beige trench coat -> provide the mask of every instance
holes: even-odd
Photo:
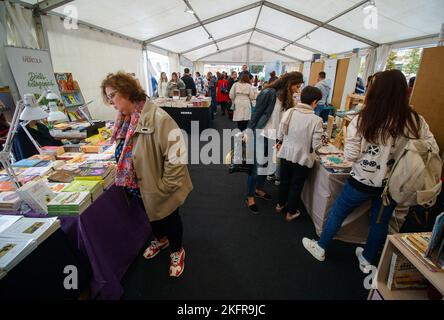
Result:
[[[186,163],[187,157],[187,152],[185,143],[182,135],[176,123],[166,112],[149,101],[147,101],[143,110],[133,138],[133,152],[132,157],[142,199],[148,216],[150,221],[154,221],[162,219],[166,217],[172,213],[183,204],[193,187]],[[175,134],[176,140],[169,139],[169,136],[173,129]]]

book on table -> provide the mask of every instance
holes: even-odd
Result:
[[[57,156],[57,159],[60,160],[70,160],[79,158],[83,156],[85,154],[81,152],[66,152],[61,155]]]
[[[69,185],[69,183],[55,182],[47,182],[48,187],[55,193],[59,193],[62,192],[63,189]]]
[[[16,186],[14,182],[10,181],[2,181],[4,182],[0,182],[0,192],[8,191],[12,191],[16,190]]]
[[[5,192],[0,192],[0,211],[10,212],[15,211],[16,211],[20,208],[22,201],[16,191],[7,191]]]
[[[37,159],[23,159],[21,160],[16,162],[11,165],[14,167],[33,167],[42,161],[43,160]]]
[[[16,238],[2,237],[0,233],[0,271],[2,274],[4,276],[21,261],[33,251],[37,246],[36,241],[32,239]]]
[[[55,156],[57,156],[61,155],[65,153],[64,147],[62,146],[43,146],[45,147],[41,147],[41,154],[47,155],[47,154]]]
[[[112,169],[111,167],[93,168],[84,168],[80,167],[80,172],[76,175],[75,180],[102,180],[110,173]]]
[[[103,146],[97,145],[84,145],[80,147],[80,150],[85,153],[100,153],[104,151],[104,150]]]
[[[22,215],[4,215],[0,214],[0,233],[2,232],[17,221],[23,217]]]
[[[413,233],[401,234],[400,240],[402,244],[414,255],[418,258],[421,263],[431,271],[434,272],[444,271],[444,270],[433,261],[425,255],[431,236],[432,232],[423,232],[419,233]]]
[[[56,217],[48,218],[36,218],[22,217],[0,233],[0,236],[4,238],[16,238],[31,239],[36,241],[37,245],[41,244],[45,240],[52,234],[60,227],[60,221]]]
[[[95,201],[103,192],[103,186],[100,181],[88,180],[74,180],[63,189],[62,192],[90,192],[92,201]]]
[[[28,168],[20,175],[24,176],[43,176],[53,171],[53,169],[51,165],[47,166],[40,167],[38,166]]]
[[[48,215],[80,215],[91,203],[91,196],[89,192],[61,192],[54,197],[48,204]]]
[[[71,171],[62,169],[58,169],[52,174],[48,177],[48,181],[53,182],[69,183],[73,181],[76,173],[75,171]]]
[[[16,190],[20,198],[31,207],[34,211],[41,213],[48,213],[47,203],[55,197],[55,193],[51,191],[44,180],[40,179],[29,182]]]
[[[104,189],[107,189],[113,184],[115,175],[115,166],[107,166],[109,167],[94,168],[90,168],[80,167],[80,173],[73,179],[78,180],[95,180],[101,182]]]

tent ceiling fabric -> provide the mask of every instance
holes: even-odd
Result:
[[[268,7],[264,7],[258,22],[257,28],[261,29],[285,38],[289,39],[293,41],[315,27],[317,25],[312,24],[277,11]]]
[[[333,21],[330,25],[349,30],[353,28],[354,33],[380,43],[394,42],[403,39],[409,39],[438,33],[444,20],[444,0],[393,0],[387,1],[377,1],[378,15],[378,29],[366,29],[362,23],[363,15],[362,9],[351,12],[345,16]]]
[[[215,39],[221,38],[239,31],[242,30],[254,27],[255,21],[259,12],[259,8],[255,8],[250,10],[249,10],[218,21],[213,23],[207,24],[206,26],[209,31]]]
[[[258,32],[254,32],[252,37],[250,41],[251,43],[266,47],[271,50],[276,51],[280,50],[281,48],[287,44],[287,43],[274,38],[263,34]]]
[[[440,31],[444,9],[444,0],[376,0],[378,15],[378,29],[368,29],[364,27],[365,14],[361,6],[328,23],[326,27],[322,27],[313,32],[306,39],[305,34],[321,23],[328,20],[360,3],[362,0],[270,0],[266,1],[240,0],[210,1],[206,0],[188,0],[198,16],[204,22],[205,26],[216,41],[255,27],[266,31],[268,36],[255,31],[249,41],[276,51],[287,45],[282,39],[293,41],[300,38],[296,43],[306,47],[304,49],[289,45],[283,53],[306,60],[311,54],[309,49],[316,50],[329,54],[349,51],[355,48],[361,48],[376,44],[395,42],[417,37],[435,35]],[[79,20],[143,41],[158,38],[152,44],[173,52],[186,52],[185,56],[192,60],[217,51],[214,44],[202,48],[202,44],[208,44],[211,40],[192,14],[184,12],[186,6],[184,0],[134,0],[130,1],[114,0],[76,0],[66,4],[77,8]],[[226,48],[238,43],[251,33],[246,33],[224,41],[223,47]],[[365,43],[340,34],[327,28],[336,28],[370,41]],[[65,6],[61,6],[53,11],[63,14]],[[161,39],[159,36],[177,32],[178,34]],[[242,54],[236,53],[234,57],[238,58]],[[223,57],[231,55],[224,52]],[[276,35],[273,40],[269,35]],[[198,48],[192,52],[188,50]],[[25,2],[36,3],[29,0]],[[307,19],[313,23],[302,20]],[[240,52],[246,51],[244,47]]]
[[[252,4],[258,2],[258,0],[236,0],[232,1],[228,0],[223,1],[205,0],[189,0],[193,8],[196,12],[200,19],[203,20],[216,16],[222,13],[231,11],[244,6]]]

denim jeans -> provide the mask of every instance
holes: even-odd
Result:
[[[256,189],[261,190],[263,190],[263,187],[265,183],[266,177],[267,176],[261,175],[254,175],[254,174],[248,176],[247,189],[247,197],[254,197],[255,191]]]
[[[318,242],[319,246],[326,250],[332,239],[340,229],[343,222],[351,212],[369,199],[372,199],[371,220],[370,228],[366,244],[364,247],[363,256],[368,262],[372,263],[376,257],[379,250],[383,247],[388,231],[389,222],[396,205],[392,199],[388,206],[384,207],[381,217],[381,221],[377,224],[377,219],[381,208],[382,200],[380,193],[372,193],[362,192],[350,185],[347,181],[341,193],[335,202],[329,214],[328,219]]]
[[[217,111],[216,91],[217,90],[210,89],[211,103],[211,118],[214,119],[214,113],[218,112]]]
[[[256,150],[258,147],[256,135],[254,135],[254,160],[255,160],[253,172],[252,174],[248,176],[247,187],[247,197],[254,197],[255,189],[262,190],[265,183],[266,178],[266,174],[258,175],[258,167],[263,167],[267,164],[263,165],[258,164],[256,152],[261,152]],[[262,137],[259,139],[263,139],[263,144],[261,144],[263,147],[263,152],[265,157],[269,156],[268,155],[268,139]]]

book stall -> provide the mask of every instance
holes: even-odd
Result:
[[[199,132],[210,127],[210,123],[211,115],[210,111],[211,99],[210,97],[177,97],[179,96],[171,98],[158,98],[152,101],[164,110],[175,120],[179,127],[189,133],[191,132],[191,122],[196,120],[199,124]]]
[[[369,294],[369,299],[375,300],[380,299],[408,299],[421,300],[425,299],[438,300],[442,299],[444,294],[444,213],[442,213],[436,218],[432,232],[410,233],[395,234],[388,237],[378,266],[377,285]]]
[[[350,174],[352,163],[344,159],[344,153],[343,149],[346,132],[346,128],[342,127],[337,133],[334,139],[328,139],[328,133],[324,133],[322,137],[323,142],[323,146],[317,151],[318,155],[314,165],[304,185],[301,198],[307,210],[313,221],[317,235],[320,235],[327,221],[329,213],[336,199],[341,192]],[[368,231],[370,223],[370,218],[371,200],[355,209],[344,221],[340,230],[336,235],[335,239],[353,243],[365,243],[367,238]],[[398,232],[399,225],[402,225],[406,213],[401,211],[396,211],[390,224],[391,228],[390,232]],[[369,162],[368,166],[370,171],[373,163]],[[327,132],[332,129],[327,128]]]
[[[114,156],[115,146],[104,138],[105,134],[101,133],[86,139],[86,143],[76,145],[77,149],[53,146],[45,146],[41,148],[41,153],[11,164],[13,171],[21,185],[18,189],[5,170],[0,171],[0,212],[5,213],[0,215],[0,278],[8,278],[8,273],[32,252],[38,249],[42,242],[59,228],[63,230],[72,245],[78,249],[89,261],[93,274],[90,285],[92,298],[119,299],[123,291],[120,282],[122,276],[145,242],[150,233],[149,223],[144,209],[138,201],[129,199],[122,188],[114,186],[115,164]],[[13,233],[21,233],[32,236],[15,237]]]

